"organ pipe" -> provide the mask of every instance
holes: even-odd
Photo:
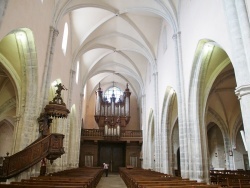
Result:
[[[130,115],[130,97],[131,93],[128,88],[128,84],[127,83],[127,87],[124,93],[125,99],[125,116],[129,117]]]
[[[103,96],[103,92],[101,89],[100,84],[99,82],[99,86],[96,92],[95,116],[95,119],[98,124],[99,128],[104,129],[104,135],[107,136],[120,136],[120,132],[122,127],[126,126],[129,122],[130,118],[130,97],[131,93],[129,90],[128,85],[127,83],[126,88],[122,95],[121,95],[117,101],[115,96],[114,91],[110,98],[110,102],[108,101],[106,97]]]
[[[97,91],[96,92],[96,104],[95,113],[97,116],[101,115],[101,107],[102,99],[101,101],[102,93],[100,86],[100,82],[99,84],[99,87]]]

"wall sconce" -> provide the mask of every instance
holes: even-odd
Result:
[[[232,150],[229,150],[229,156],[233,156],[233,154]]]
[[[219,156],[217,155],[219,154],[215,153],[215,157]]]

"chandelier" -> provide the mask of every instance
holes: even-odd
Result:
[[[125,128],[125,126],[129,123],[130,119],[130,98],[131,92],[129,91],[128,84],[125,90],[118,100],[116,100],[116,95],[115,97],[114,91],[109,100],[105,97],[103,96],[103,92],[101,88],[99,82],[99,86],[96,92],[96,97],[95,116],[95,120],[99,127],[99,128],[104,130],[104,136],[107,137],[119,137],[120,135],[121,130]]]

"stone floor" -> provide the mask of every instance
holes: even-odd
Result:
[[[98,184],[96,188],[127,188],[126,184],[124,182],[121,178],[119,174],[109,174],[106,178],[104,174],[103,176]]]

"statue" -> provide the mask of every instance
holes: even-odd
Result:
[[[61,96],[61,91],[63,90],[67,90],[64,85],[63,85],[60,83],[54,86],[58,88],[57,89],[56,92],[57,96]]]
[[[56,94],[55,92],[56,95],[53,100],[53,103],[60,104],[64,104],[63,100],[61,96],[61,91],[63,90],[67,90],[65,87],[65,86],[60,83],[54,86],[57,87]]]

